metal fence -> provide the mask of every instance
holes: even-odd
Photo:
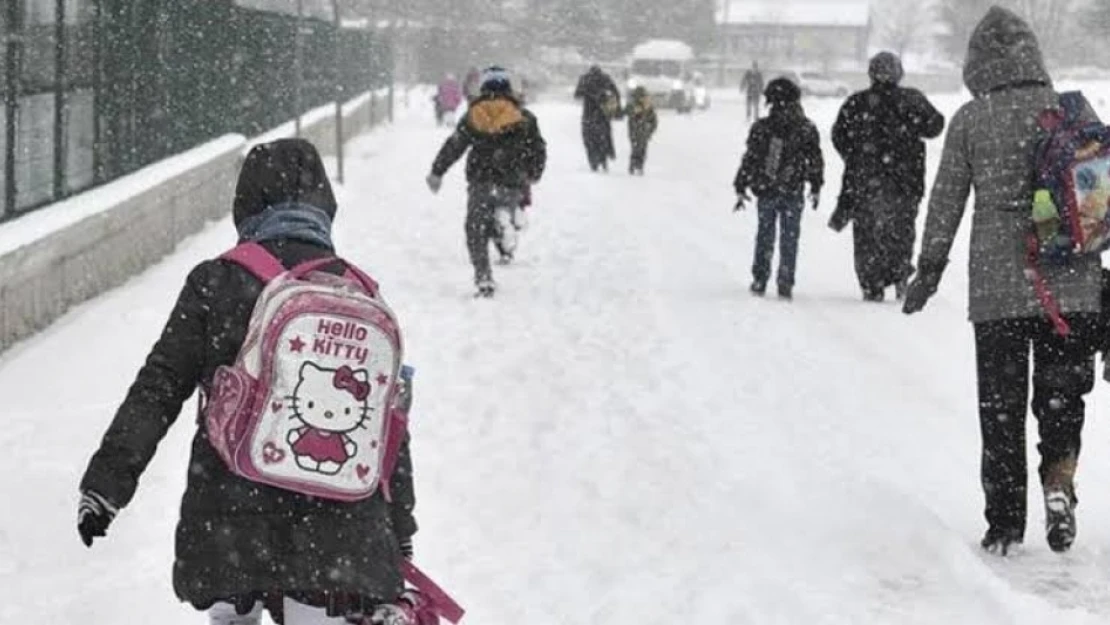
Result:
[[[115,178],[229,132],[254,135],[295,117],[300,112],[390,83],[393,62],[384,33],[363,28],[337,28],[336,24],[311,15],[303,17],[242,7],[232,0],[4,0],[0,9],[0,73],[0,222]]]

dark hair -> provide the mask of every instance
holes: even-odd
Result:
[[[270,207],[291,202],[306,204],[316,207],[334,218],[337,208],[337,204],[320,155],[313,144],[303,139],[280,139],[273,142],[254,146],[247,155],[240,172],[233,203],[233,218],[236,225]]]

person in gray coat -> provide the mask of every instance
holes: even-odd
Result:
[[[1037,114],[1058,105],[1058,96],[1047,73],[1037,39],[1028,25],[1012,12],[994,6],[972,33],[964,69],[964,82],[974,97],[957,112],[947,133],[940,168],[931,194],[917,273],[907,293],[904,310],[908,315],[920,311],[938,287],[971,190],[975,191],[969,263],[969,313],[975,330],[980,424],[983,444],[981,472],[989,527],[981,543],[985,550],[1004,555],[1023,541],[1026,519],[1026,452],[1025,435],[1030,357],[1032,351],[1033,412],[1039,423],[1040,476],[1045,498],[1047,542],[1054,551],[1067,551],[1075,537],[1075,473],[1085,412],[1084,396],[1093,389],[1094,353],[1100,308],[1100,263],[1097,257],[1076,258],[1069,266],[1045,266],[1042,271],[1072,330],[1066,337],[1057,333],[1047,317],[1026,274],[1025,239],[1030,222]]]

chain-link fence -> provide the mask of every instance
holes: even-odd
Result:
[[[0,9],[0,101],[0,222],[112,179],[231,131],[255,135],[312,108],[390,83],[393,62],[385,33],[366,28],[341,28],[311,12],[303,16],[247,8],[232,0],[4,0]]]

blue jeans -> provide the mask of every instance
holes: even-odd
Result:
[[[799,241],[801,216],[804,209],[804,196],[799,195],[776,195],[759,198],[757,205],[758,211],[758,226],[755,255],[752,271],[754,280],[765,285],[771,277],[771,264],[774,253],[776,230],[781,221],[780,250],[780,262],[778,270],[777,281],[780,286],[793,287],[795,280],[795,272]]]

